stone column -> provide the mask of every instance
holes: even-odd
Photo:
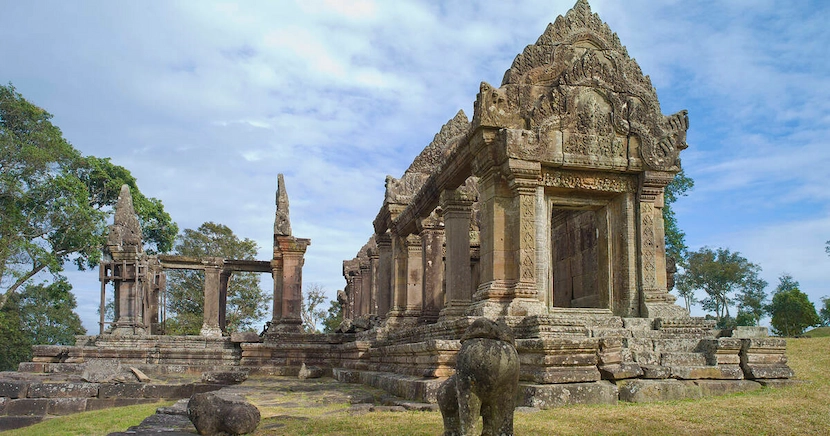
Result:
[[[402,238],[393,232],[392,237],[393,267],[392,278],[392,307],[388,317],[402,317],[404,313],[406,305],[407,267],[408,256],[405,237]]]
[[[388,232],[381,235],[376,235],[376,239],[378,247],[377,282],[377,314],[381,317],[385,319],[392,306],[392,277],[393,265],[392,242],[390,234]]]
[[[204,295],[203,318],[203,325],[200,332],[201,336],[210,337],[222,337],[222,332],[220,325],[220,311],[219,307],[221,274],[224,263],[220,260],[212,260],[204,266]]]
[[[665,241],[664,228],[662,213],[664,202],[663,192],[664,188],[674,177],[673,173],[650,171],[645,171],[641,176],[638,203],[638,232],[640,284],[640,316],[651,318],[668,318],[689,317],[688,311],[672,303],[677,299],[668,292],[666,286]]]
[[[282,317],[283,281],[283,264],[282,253],[277,253],[275,249],[274,257],[271,262],[272,276],[273,280],[272,319],[269,324],[268,330],[270,331],[270,325],[275,325]]]
[[[405,241],[406,247],[406,285],[405,290],[406,294],[405,299],[406,302],[404,316],[413,320],[417,320],[421,316],[423,305],[423,265],[422,244],[420,236],[412,234],[407,236]]]
[[[445,270],[446,290],[444,307],[440,312],[440,320],[463,315],[472,300],[471,277],[470,267],[471,263],[470,254],[470,228],[471,208],[474,198],[471,193],[460,189],[442,192],[440,196],[440,203],[443,213],[446,247],[446,261]]]
[[[369,315],[371,312],[371,268],[369,259],[360,259],[359,270],[359,277],[360,301],[359,303],[361,315]]]
[[[422,220],[420,224],[420,235],[422,243],[423,292],[422,296],[423,306],[421,317],[421,323],[432,323],[438,320],[440,312],[444,305],[444,291],[443,287],[444,273],[443,247],[444,243],[444,228],[439,216],[435,214]]]
[[[378,315],[378,270],[379,256],[377,248],[372,248],[368,251],[369,263],[369,309],[368,314]]]
[[[279,312],[280,318],[276,318],[277,310],[269,328],[269,333],[300,333],[302,329],[301,304],[302,300],[302,271],[306,249],[310,243],[309,239],[295,238],[291,236],[275,236],[275,258],[280,257],[281,263],[280,280],[275,280],[275,288],[274,299],[275,309],[279,304]],[[273,271],[274,276],[279,271]]]
[[[219,289],[219,325],[223,333],[227,331],[227,302],[228,288],[232,274],[232,270],[226,269],[220,274]]]

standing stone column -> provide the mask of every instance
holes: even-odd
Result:
[[[222,331],[223,332],[227,332],[227,304],[228,288],[232,274],[231,269],[225,269],[220,273],[219,292],[219,325]]]
[[[393,263],[392,244],[391,233],[387,232],[381,235],[376,235],[376,239],[378,247],[377,286],[377,313],[382,319],[387,317],[392,305],[392,277]]]
[[[453,317],[462,316],[472,301],[470,245],[470,230],[471,208],[475,198],[468,192],[462,189],[443,191],[440,195],[440,205],[442,209],[445,230],[446,252],[445,278],[446,284],[445,304],[440,313],[441,320]]]
[[[404,316],[411,319],[409,322],[415,323],[421,315],[423,306],[423,276],[422,245],[421,238],[417,235],[408,235],[406,239],[406,285],[405,290],[406,294],[405,299],[406,303]]]
[[[392,237],[393,266],[392,279],[392,306],[389,317],[402,317],[405,310],[406,302],[407,270],[407,263],[408,257],[405,237],[402,238],[393,232]]]
[[[443,247],[444,243],[444,228],[440,218],[436,213],[429,217],[422,220],[420,224],[420,235],[422,243],[423,293],[422,297],[423,303],[423,308],[421,316],[421,323],[434,323],[438,319],[440,312],[444,305],[444,291],[443,287],[444,273]]]
[[[371,312],[371,267],[369,258],[360,259],[359,265],[360,291],[360,309],[361,315],[369,315]]]
[[[304,262],[304,255],[310,243],[310,239],[295,238],[291,234],[288,197],[285,188],[283,175],[279,173],[276,200],[276,209],[274,231],[274,256],[272,262],[272,273],[274,277],[274,315],[268,329],[268,334],[291,333],[300,333],[302,329],[301,307],[302,299],[302,270]]]
[[[204,294],[203,317],[203,325],[201,329],[200,335],[207,337],[222,337],[222,330],[220,326],[220,287],[222,270],[224,265],[222,260],[214,258],[208,261],[204,268]]]
[[[377,247],[373,247],[368,250],[369,264],[369,309],[368,313],[376,315],[378,314],[378,270],[379,256]]]

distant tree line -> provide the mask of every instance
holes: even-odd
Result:
[[[801,291],[799,283],[790,275],[785,273],[779,277],[779,282],[769,301],[765,289],[768,283],[760,277],[761,267],[749,261],[738,252],[733,252],[726,248],[716,248],[704,247],[696,251],[689,251],[685,243],[685,236],[678,226],[672,205],[679,197],[685,196],[695,183],[682,170],[666,188],[664,214],[666,234],[666,255],[673,258],[681,271],[675,276],[675,287],[687,310],[697,303],[704,309],[720,328],[757,325],[763,316],[769,315],[773,333],[784,336],[795,336],[803,334],[808,328],[820,325],[830,326],[830,297],[824,297],[819,312],[806,294]],[[830,240],[825,243],[825,250],[830,256]],[[703,291],[705,297],[698,299],[696,291]],[[733,317],[730,307],[737,308]]]

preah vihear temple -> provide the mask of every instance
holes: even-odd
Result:
[[[764,327],[715,328],[714,322],[690,315],[669,292],[673,282],[664,247],[664,189],[679,171],[689,123],[686,111],[663,115],[653,85],[616,36],[584,0],[580,1],[546,28],[538,40],[518,54],[498,87],[482,82],[470,118],[461,110],[443,126],[400,178],[388,177],[368,242],[343,264],[344,290],[337,293],[345,319],[335,334],[304,334],[301,329],[302,273],[305,253],[312,241],[292,235],[285,178],[278,178],[272,259],[259,261],[146,254],[128,189],[122,189],[100,267],[102,309],[109,288],[114,290],[115,318],[110,323],[102,317],[100,335],[78,337],[75,346],[34,346],[34,361],[20,364],[19,373],[80,374],[90,366],[112,361],[152,374],[240,371],[267,376],[296,376],[303,365],[317,367],[341,382],[368,384],[409,400],[435,403],[438,386],[453,374],[463,332],[479,317],[502,321],[512,329],[520,364],[516,405],[546,408],[569,404],[631,402],[698,397],[786,384],[794,375],[787,364],[785,339],[768,337]],[[274,282],[272,316],[261,334],[227,334],[224,330],[228,279],[237,271],[271,273]],[[204,322],[200,336],[163,336],[159,318],[166,271],[172,269],[204,270]],[[4,380],[2,394],[12,402],[26,399],[10,380]],[[199,386],[191,386],[189,391],[160,393],[157,398],[185,397]],[[92,396],[103,402],[104,381]]]

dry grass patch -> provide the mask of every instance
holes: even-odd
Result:
[[[137,425],[146,417],[153,414],[159,407],[172,405],[172,401],[121,407],[70,415],[52,419],[24,428],[3,432],[3,436],[23,436],[68,435],[86,436],[105,435],[110,433],[123,431],[131,426]]]

